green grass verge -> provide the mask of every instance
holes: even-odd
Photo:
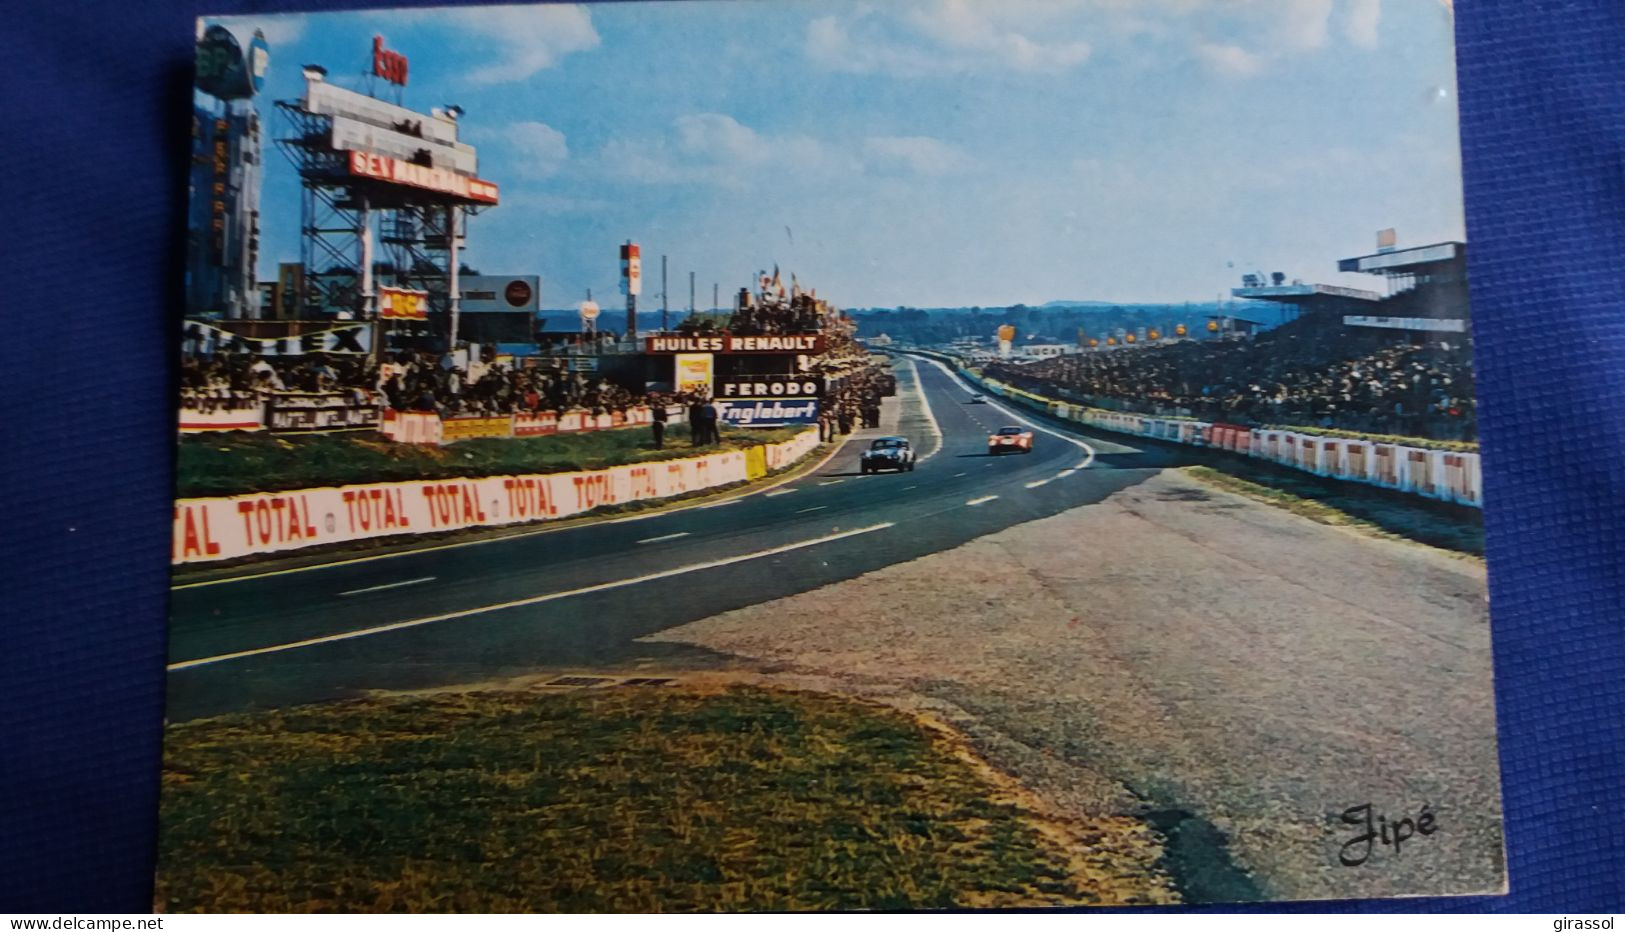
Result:
[[[1381,537],[1419,542],[1470,557],[1481,558],[1485,549],[1481,511],[1467,507],[1427,502],[1405,495],[1354,483],[1323,479],[1299,472],[1238,463],[1227,466],[1225,471],[1205,466],[1184,467],[1185,472],[1212,485],[1275,506],[1326,525],[1348,527]]]
[[[621,911],[897,909],[1049,902],[1168,900],[1167,887],[1142,871],[1098,885],[1077,869],[1081,859],[990,783],[949,738],[892,709],[832,696],[737,687],[723,691],[614,687],[558,694],[511,691],[380,698],[175,724],[167,732],[157,890],[159,911]]]
[[[177,495],[182,498],[231,495],[362,483],[574,471],[684,457],[709,450],[733,449],[788,440],[797,428],[726,429],[720,447],[691,448],[688,425],[675,423],[667,429],[665,450],[654,450],[648,427],[535,437],[473,439],[442,447],[394,443],[373,432],[279,436],[244,432],[180,436],[177,460]]]

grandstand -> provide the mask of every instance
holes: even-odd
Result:
[[[1246,426],[1313,426],[1445,440],[1476,440],[1476,429],[1464,244],[1449,242],[1340,260],[1339,270],[1384,276],[1387,294],[1332,285],[1292,283],[1234,289],[1235,297],[1289,303],[1298,311],[1296,319],[1247,339],[1219,343],[1182,341],[1149,346],[1138,352],[1090,352],[1023,366],[989,365],[987,374],[1022,388],[1096,407],[1149,414],[1186,416]]]

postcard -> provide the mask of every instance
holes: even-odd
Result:
[[[1450,4],[1422,2],[729,2],[700,0],[204,17],[197,23],[184,303],[176,314],[179,383],[170,652],[156,908],[173,912],[620,912],[915,909],[1243,902],[1494,893],[1506,889]]]

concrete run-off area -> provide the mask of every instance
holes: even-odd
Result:
[[[1483,564],[1433,549],[1321,525],[1169,471],[1094,504],[1013,527],[949,550],[790,597],[732,611],[650,636],[730,653],[765,677],[869,696],[930,713],[965,732],[994,765],[1012,774],[1062,816],[1138,815],[1166,835],[1168,866],[1187,901],[1363,897],[1499,891],[1504,879],[1489,628]]]

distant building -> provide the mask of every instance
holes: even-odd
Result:
[[[193,316],[230,319],[259,318],[262,290],[256,276],[260,226],[260,188],[263,169],[261,121],[252,97],[262,87],[269,54],[263,35],[256,33],[246,52],[226,28],[213,25],[197,37],[198,67],[194,91],[185,293],[188,313]]]

